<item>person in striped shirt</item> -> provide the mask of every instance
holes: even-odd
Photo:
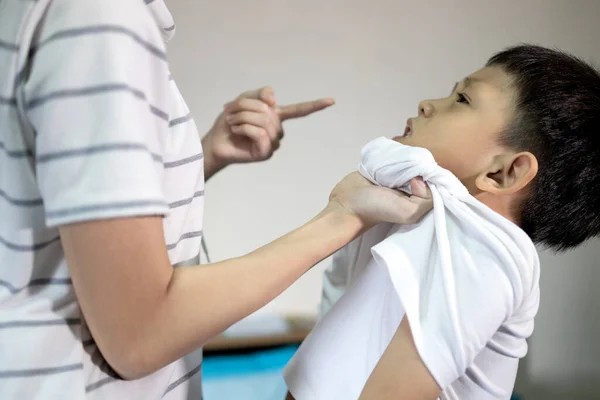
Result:
[[[380,221],[407,223],[417,221],[431,206],[425,185],[415,182],[415,196],[409,198],[391,190],[373,186],[357,174],[349,175],[333,189],[328,206],[306,225],[243,257],[198,267],[201,244],[205,180],[230,163],[266,160],[280,146],[282,121],[310,114],[333,104],[327,99],[284,107],[277,106],[271,88],[248,92],[228,104],[209,133],[201,141],[190,113],[170,74],[164,43],[175,33],[175,24],[162,0],[0,0],[0,399],[201,399],[201,346],[212,337],[273,299],[307,270]]]

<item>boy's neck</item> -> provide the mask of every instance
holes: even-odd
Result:
[[[486,192],[480,192],[477,194],[473,194],[474,197],[481,202],[491,209],[517,225],[518,225],[518,220],[514,214],[514,210],[512,206],[513,202],[512,196],[501,196],[493,194]]]

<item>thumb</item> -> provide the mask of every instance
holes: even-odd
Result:
[[[410,182],[410,186],[412,194],[417,197],[424,199],[431,199],[432,197],[431,191],[428,186],[421,177],[416,177],[418,178],[413,178]]]
[[[275,107],[275,98],[274,91],[270,86],[266,86],[261,88],[245,92],[238,96],[238,99],[245,98],[260,100],[264,102],[271,107]]]

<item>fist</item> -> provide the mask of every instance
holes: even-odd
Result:
[[[330,204],[341,207],[350,214],[359,218],[366,230],[380,222],[389,222],[399,224],[412,224],[418,222],[433,206],[431,192],[426,184],[420,178],[411,179],[411,196],[397,190],[374,185],[356,171],[348,175],[335,186],[330,196]]]

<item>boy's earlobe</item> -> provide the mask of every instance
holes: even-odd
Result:
[[[498,158],[490,168],[479,175],[476,180],[476,185],[479,190],[490,193],[502,195],[510,195],[518,192],[527,186],[535,177],[538,171],[538,164],[537,159],[531,152],[523,152],[514,154],[507,154]]]

